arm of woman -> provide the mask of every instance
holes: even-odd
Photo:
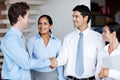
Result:
[[[120,80],[120,71],[115,70],[111,69],[109,69],[109,72],[108,77],[113,78],[116,80]]]
[[[108,78],[106,77],[111,78],[112,78],[116,80],[120,80],[120,71],[114,70],[115,69],[102,68],[99,74],[99,77],[102,78]]]
[[[41,68],[46,67],[46,64],[50,64],[48,65],[47,66],[47,67],[53,65],[51,64],[55,62],[50,59],[38,59],[34,53],[34,43],[32,42],[34,42],[33,38],[32,38],[28,40],[27,45],[27,51],[28,51],[31,62],[31,64],[33,60],[42,60],[37,62],[43,66],[41,67],[35,68],[33,69],[37,69]],[[34,64],[33,63],[33,65],[34,65]]]

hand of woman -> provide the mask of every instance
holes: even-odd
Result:
[[[101,70],[99,74],[98,75],[100,79],[102,79],[108,77],[109,71],[109,69],[107,68],[101,68]]]
[[[51,62],[50,68],[53,69],[57,67],[57,63],[58,63],[55,57],[51,57],[53,58],[50,58],[50,62]]]

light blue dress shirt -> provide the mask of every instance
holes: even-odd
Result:
[[[50,60],[48,59],[31,59],[27,51],[26,52],[26,47],[24,43],[22,32],[21,32],[15,28],[13,27],[11,27],[9,31],[8,31],[4,37],[1,42],[1,48],[4,58],[2,69],[2,79],[15,80],[31,80],[30,71],[29,69],[41,68],[47,66],[51,65],[50,64]]]
[[[51,34],[51,37],[47,46],[45,46],[43,40],[39,34],[36,35],[36,36],[28,40],[27,47],[28,47],[28,51],[30,55],[31,58],[42,59],[50,58],[53,57],[57,57],[59,53],[59,51],[61,47],[61,41],[55,37]],[[64,80],[63,71],[63,67],[59,67],[57,68],[58,72],[58,76],[59,80]],[[50,68],[50,67],[42,67],[44,68],[34,69],[35,71],[44,72],[49,72],[55,70]]]

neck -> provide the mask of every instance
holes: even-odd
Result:
[[[40,34],[43,39],[49,39],[50,38],[50,34],[48,33],[44,34]]]
[[[81,32],[82,32],[88,28],[88,24],[83,24],[82,26],[78,28]]]
[[[22,31],[21,26],[17,24],[14,24],[13,27],[20,31]]]
[[[117,39],[113,40],[111,43],[110,41],[110,46],[109,47],[113,49],[113,50],[117,48],[119,45],[119,43]]]

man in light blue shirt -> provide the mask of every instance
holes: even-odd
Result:
[[[24,43],[25,42],[23,38],[24,38],[22,32],[23,29],[26,28],[27,25],[29,20],[29,10],[30,8],[26,3],[22,2],[17,2],[19,3],[15,3],[11,5],[8,11],[8,15],[10,22],[12,26],[9,31],[8,31],[4,37],[1,42],[1,48],[4,58],[2,69],[2,79],[5,80],[3,79],[12,80],[31,80],[30,71],[29,69],[43,68],[42,67],[55,65],[55,59],[51,58],[53,59],[30,59],[29,55],[26,50],[26,47]]]

